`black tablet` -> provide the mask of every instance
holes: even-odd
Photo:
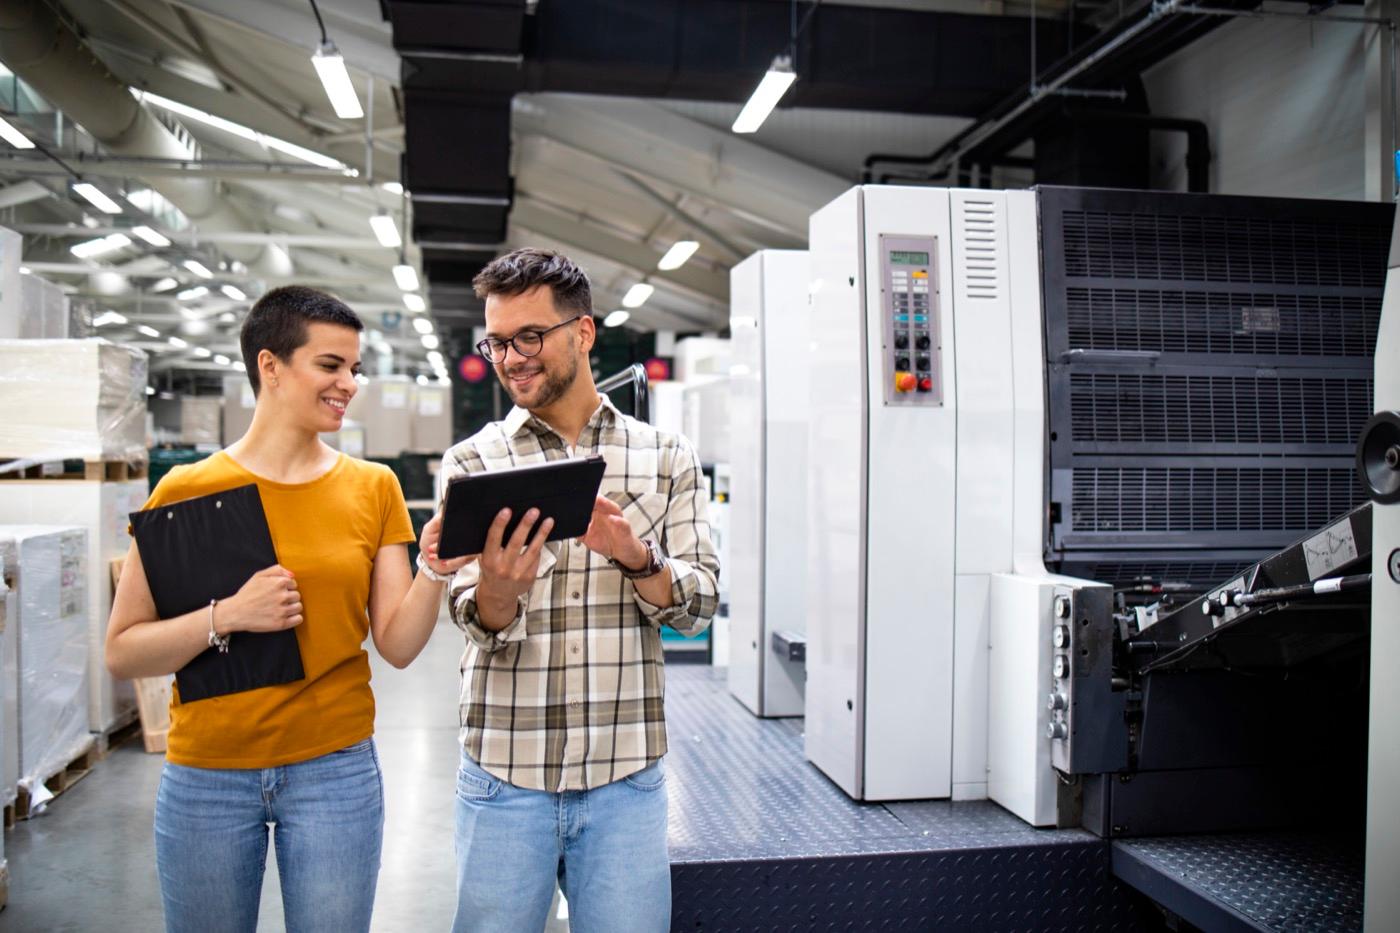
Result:
[[[580,537],[586,533],[606,466],[603,456],[596,456],[459,476],[450,480],[447,489],[439,556],[446,559],[482,553],[490,525],[502,509],[508,508],[513,512],[503,537],[508,540],[529,508],[540,509],[540,520],[552,517],[555,522],[547,541]]]

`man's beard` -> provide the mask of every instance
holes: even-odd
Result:
[[[507,378],[501,380],[513,403],[521,407],[531,409],[540,409],[549,407],[563,397],[571,387],[578,374],[578,360],[576,354],[570,353],[567,370],[560,372],[552,371],[548,368],[541,366],[542,382],[532,399],[523,399]],[[531,369],[532,364],[515,367],[515,372]],[[510,371],[505,374],[509,377]]]

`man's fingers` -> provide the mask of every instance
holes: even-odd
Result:
[[[485,547],[486,552],[503,549],[505,544],[504,533],[511,516],[510,508],[505,508],[493,520],[487,532]]]
[[[623,511],[619,505],[606,497],[600,495],[596,497],[595,502],[594,511],[608,515],[619,516],[623,515]]]
[[[527,556],[535,557],[541,552],[554,525],[554,519],[550,517],[539,523],[536,533],[534,534],[526,551]]]
[[[512,536],[507,549],[510,554],[517,554],[524,550],[529,540],[530,535],[535,526],[540,514],[537,509],[531,508],[524,515],[521,521],[517,526]]]

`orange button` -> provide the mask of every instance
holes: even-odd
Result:
[[[917,379],[914,374],[906,372],[896,372],[895,377],[895,388],[898,393],[905,393],[914,391],[917,385]]]

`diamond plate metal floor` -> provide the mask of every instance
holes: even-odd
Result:
[[[723,670],[678,665],[667,669],[668,770],[673,896],[673,930],[773,931],[862,930],[1138,930],[1148,924],[1134,897],[1110,876],[1108,844],[1083,830],[1036,830],[988,801],[861,804],[853,801],[803,758],[800,720],[759,720],[728,694]]]
[[[1116,875],[1195,925],[1210,930],[1359,932],[1362,928],[1364,851],[1361,842],[1347,842],[1331,836],[1306,833],[1262,833],[1118,840],[1113,845],[1112,864]]]

